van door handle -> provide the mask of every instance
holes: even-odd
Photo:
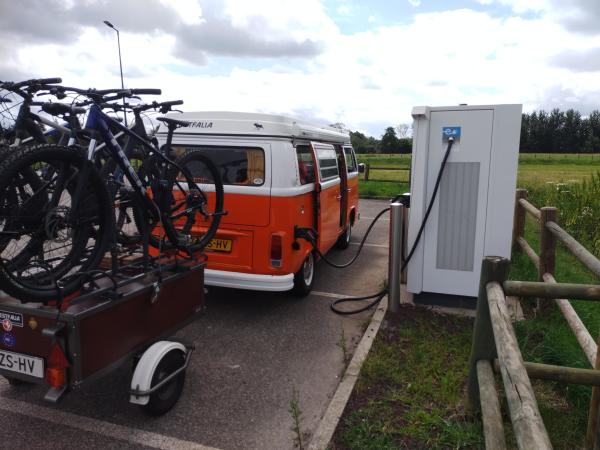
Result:
[[[336,195],[336,199],[339,200],[343,197],[340,195]]]

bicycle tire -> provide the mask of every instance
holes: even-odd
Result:
[[[202,236],[179,248],[195,252],[203,250],[216,233],[223,212],[224,192],[222,181],[218,169],[211,160],[197,150],[188,150],[174,161],[178,166],[182,167],[186,173],[181,173],[176,166],[171,167],[167,176],[167,189],[170,193],[169,198],[170,205],[176,205],[178,200],[175,192],[180,192],[179,197],[184,196],[188,190],[183,187],[183,183],[202,193],[202,191],[193,178],[190,172],[194,163],[199,163],[205,166],[210,175],[215,193],[214,207],[211,212],[210,220],[198,217],[198,213],[186,217],[184,221],[179,220],[175,227],[175,236],[160,235],[165,230],[155,221],[150,221],[149,226],[154,232],[150,234],[149,244],[153,247],[162,250],[168,250],[178,245],[174,242],[185,242],[193,225],[202,222],[208,222],[206,229]],[[149,165],[142,171],[146,174],[152,173],[153,167],[162,158],[156,157],[149,159],[143,163]],[[139,214],[135,214],[135,219],[138,226],[142,226],[143,217]],[[208,205],[208,200],[204,194],[205,204]],[[186,181],[178,180],[182,175]],[[155,235],[158,229],[159,236]],[[164,210],[166,205],[162,205]],[[134,210],[135,213],[140,211]]]
[[[15,264],[6,246],[0,253],[0,289],[24,302],[32,301],[45,303],[60,299],[73,293],[81,287],[87,272],[97,266],[109,245],[112,236],[111,209],[109,194],[99,173],[90,165],[88,176],[83,177],[80,171],[89,163],[78,149],[54,145],[18,148],[0,162],[0,200],[15,177],[30,168],[39,168],[43,175],[44,167],[60,167],[60,171],[48,171],[58,179],[63,172],[66,178],[60,192],[56,190],[57,182],[53,185],[52,180],[43,178],[46,193],[58,192],[59,201],[65,193],[65,202],[53,207],[49,197],[41,211],[37,205],[23,205],[10,217],[19,223],[24,234],[15,240],[25,237],[31,238],[25,245],[35,247],[38,251],[25,263]],[[71,243],[60,248],[69,248],[45,260],[46,244],[67,242]],[[69,196],[75,191],[79,179],[83,180],[80,201],[75,212]],[[49,254],[57,250],[50,245]]]
[[[199,163],[205,166],[210,174],[209,185],[213,185],[215,193],[214,198],[214,207],[210,212],[210,216],[201,221],[206,230],[202,236],[198,238],[189,246],[189,250],[193,252],[202,251],[208,244],[216,234],[222,216],[224,211],[224,189],[219,170],[209,157],[202,154],[200,150],[190,149],[178,158],[176,163],[189,173],[182,174],[185,176],[188,187],[191,186],[202,193],[202,189],[198,186],[191,170],[192,163]],[[184,230],[189,229],[194,225],[199,225],[198,214],[193,217],[189,217],[183,227]],[[170,174],[170,182],[173,185],[177,184],[178,169],[174,168]]]

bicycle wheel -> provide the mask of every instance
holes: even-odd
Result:
[[[161,214],[162,224],[153,219],[149,224],[152,231],[150,238],[150,245],[161,250],[170,249],[174,246],[194,252],[202,250],[214,236],[218,227],[223,210],[223,184],[218,170],[212,161],[198,151],[189,150],[178,158],[168,172],[165,187],[161,189],[161,183],[149,182],[153,187],[153,197]],[[148,179],[157,176],[157,164],[161,164],[162,158],[156,157],[144,162],[146,166],[142,171]],[[136,221],[142,220],[136,215]]]
[[[0,289],[23,301],[39,301],[45,303],[71,294],[80,287],[86,276],[85,272],[97,266],[110,242],[112,232],[111,223],[111,206],[108,192],[99,174],[76,149],[52,145],[43,145],[35,147],[23,147],[6,156],[0,164],[0,205],[12,208],[0,210],[0,223],[8,224],[2,234],[3,246],[0,250]],[[13,186],[26,180],[33,171],[41,183],[35,186],[31,183],[27,184],[27,196],[20,194],[15,201]]]
[[[204,155],[198,150],[188,150],[176,160],[177,167],[173,166],[169,175],[169,181],[175,202],[171,206],[171,219],[178,232],[184,236],[191,236],[191,241],[188,249],[195,252],[203,250],[216,233],[223,213],[224,201],[224,190],[220,173],[211,159]]]

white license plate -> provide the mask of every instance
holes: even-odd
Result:
[[[26,355],[0,350],[0,369],[2,369],[17,373],[23,374],[38,378],[44,378],[44,360],[41,358],[28,356]]]

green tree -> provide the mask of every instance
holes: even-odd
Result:
[[[387,127],[381,139],[380,144],[380,151],[383,153],[394,153],[399,152],[399,141],[395,131],[394,127]]]

